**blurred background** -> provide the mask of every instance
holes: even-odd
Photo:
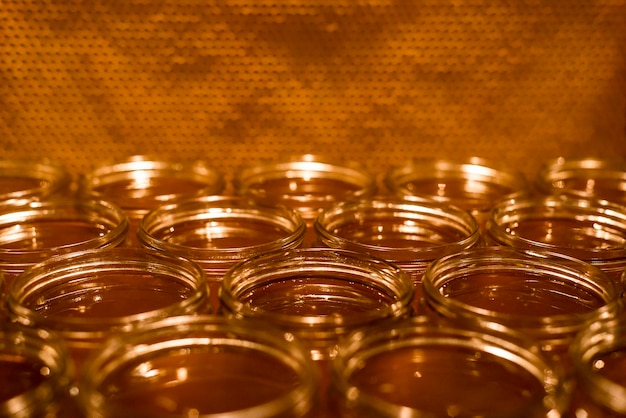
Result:
[[[99,164],[135,154],[154,154],[180,160],[204,159],[228,175],[241,166],[290,154],[313,153],[358,160],[377,173],[413,157],[461,158],[476,154],[521,169],[531,177],[544,160],[560,156],[626,157],[626,2],[622,0],[408,0],[231,0],[3,0],[0,9],[0,147],[3,158],[48,158],[66,165],[73,173],[84,172]]]

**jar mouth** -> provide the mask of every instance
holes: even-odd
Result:
[[[228,271],[224,277],[220,291],[220,299],[228,314],[237,317],[259,319],[287,329],[309,340],[335,339],[353,328],[373,324],[378,321],[397,319],[409,314],[414,288],[410,277],[397,267],[381,259],[355,252],[320,248],[306,248],[264,254],[241,262]]]
[[[252,321],[241,321],[230,318],[206,315],[170,317],[129,333],[111,338],[87,361],[80,382],[79,404],[86,409],[104,412],[103,416],[133,416],[139,407],[148,416],[155,406],[154,397],[147,401],[134,400],[133,396],[140,397],[142,393],[157,393],[159,384],[164,392],[177,386],[186,387],[188,392],[180,402],[180,407],[195,408],[199,417],[242,417],[302,416],[313,407],[319,380],[318,371],[303,345],[292,335]],[[207,403],[205,398],[213,396],[211,392],[220,393],[227,398],[238,398],[238,409],[224,403],[219,411],[204,410],[197,404],[183,405],[188,402]],[[255,391],[254,403],[239,405],[252,395]],[[111,392],[110,387],[118,387],[120,391]],[[225,381],[236,382],[225,386]],[[130,400],[123,404],[120,398]],[[199,385],[204,389],[195,392]],[[214,404],[206,408],[218,408]]]
[[[464,388],[465,392],[476,386],[483,395],[490,381],[478,382],[479,376],[495,376],[495,369],[501,367],[503,375],[498,378],[498,384],[513,381],[520,383],[510,390],[501,391],[500,396],[518,396],[521,383],[532,388],[535,395],[533,406],[521,405],[517,413],[502,410],[498,413],[493,410],[495,401],[501,401],[490,397],[481,406],[473,398],[470,407],[477,416],[549,416],[551,411],[559,416],[566,408],[568,394],[560,367],[546,359],[536,345],[507,327],[493,327],[488,324],[469,326],[460,326],[444,319],[423,316],[410,318],[391,326],[385,326],[372,330],[352,332],[337,345],[337,353],[331,363],[332,380],[345,405],[350,409],[372,412],[384,417],[411,416],[440,416],[446,413],[440,409],[449,407],[449,396],[445,405],[437,405],[437,387],[448,390],[455,390],[441,383],[441,379],[455,381],[454,374],[459,379],[475,379],[474,383]],[[437,379],[436,383],[420,383],[425,379]],[[398,388],[390,397],[392,387]],[[468,369],[475,373],[471,378]],[[375,387],[371,381],[378,382]]]
[[[499,167],[496,163],[477,157],[473,157],[463,160],[427,159],[414,159],[403,165],[392,167],[385,175],[383,181],[387,189],[396,196],[419,196],[423,198],[446,202],[451,202],[467,210],[482,212],[489,211],[493,205],[501,199],[510,198],[528,193],[530,188],[527,179],[521,172]]]
[[[102,200],[60,200],[54,199],[39,201],[21,201],[0,206],[0,259],[4,269],[20,271],[31,265],[55,255],[95,248],[115,247],[123,243],[129,228],[128,219],[124,212],[113,203]]]
[[[443,255],[469,248],[478,244],[481,238],[479,226],[474,217],[466,211],[458,207],[434,202],[417,202],[409,200],[379,198],[371,200],[357,200],[339,203],[324,211],[317,218],[314,227],[319,240],[328,247],[362,251],[378,256],[402,267],[407,267],[413,264],[423,264]]]
[[[184,200],[160,206],[146,215],[141,221],[138,233],[138,240],[143,246],[188,257],[206,267],[223,265],[225,270],[233,264],[257,254],[300,246],[304,238],[306,224],[297,212],[282,206],[264,206],[243,197],[223,196],[212,196]]]
[[[4,372],[8,375],[17,373],[13,369],[20,370],[19,382],[14,382],[15,392],[8,398],[0,399],[0,411],[7,416],[43,416],[46,410],[58,407],[61,398],[69,387],[73,373],[73,364],[69,362],[67,349],[63,342],[55,335],[43,329],[24,327],[17,324],[3,323],[0,327],[0,359]],[[31,380],[27,388],[24,383],[27,378]]]
[[[513,199],[500,202],[492,211],[486,227],[487,235],[498,244],[527,249],[544,249],[558,252],[590,262],[599,262],[617,260],[626,257],[626,207],[612,203],[590,199],[580,199],[563,196],[542,197]],[[567,231],[566,237],[561,237],[555,233],[561,230]]]
[[[622,160],[603,159],[591,158],[571,159],[559,158],[545,162],[538,173],[536,181],[537,189],[546,194],[566,194],[582,198],[594,198],[610,200],[617,196],[616,203],[623,203],[626,190],[626,162]]]
[[[356,162],[347,160],[343,161],[332,160],[318,155],[307,154],[300,156],[294,156],[284,160],[261,163],[241,168],[235,178],[235,190],[238,195],[249,197],[259,202],[272,203],[281,203],[297,210],[307,220],[315,218],[321,208],[326,207],[334,202],[373,195],[376,190],[376,178],[363,166]]]
[[[89,173],[82,175],[80,179],[79,190],[81,195],[94,197],[106,200],[111,200],[125,210],[141,213],[165,202],[186,197],[218,194],[224,189],[224,183],[222,175],[215,169],[202,161],[170,161],[159,159],[153,159],[148,156],[138,155],[123,161],[99,166]]]
[[[178,315],[200,311],[208,304],[208,288],[204,272],[195,262],[177,256],[144,249],[126,248],[88,250],[57,256],[30,267],[14,280],[7,289],[6,302],[9,315],[14,320],[28,326],[36,326],[55,330],[71,341],[100,339],[112,332],[128,331],[140,325],[173,315]]]
[[[3,191],[0,194],[0,201],[5,202],[10,200],[30,198],[38,199],[47,198],[59,192],[65,191],[69,191],[72,183],[72,176],[63,166],[47,161],[14,160],[8,159],[0,160],[0,185],[7,183],[13,183],[13,185],[0,186]],[[14,184],[19,184],[19,187]]]
[[[571,345],[570,353],[576,374],[577,382],[592,400],[618,414],[626,414],[626,387],[609,377],[602,374],[602,370],[610,367],[603,362],[618,353],[626,351],[626,325],[621,317],[607,320],[593,323],[579,334]]]
[[[570,339],[587,324],[600,319],[614,317],[620,310],[620,290],[616,282],[598,269],[577,259],[560,254],[541,251],[522,251],[507,247],[487,247],[473,249],[442,257],[429,265],[423,277],[422,283],[426,304],[445,317],[493,321],[516,328],[543,341],[552,341],[558,345],[565,339]]]

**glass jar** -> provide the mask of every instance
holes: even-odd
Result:
[[[149,211],[162,204],[180,199],[221,193],[224,187],[223,176],[215,169],[203,161],[193,161],[189,162],[164,160],[143,155],[137,155],[119,162],[102,165],[81,176],[79,189],[80,195],[112,201],[125,211],[130,221],[130,227],[127,245],[136,246],[136,233],[140,221]]]
[[[55,417],[62,407],[69,389],[73,367],[62,341],[49,331],[24,327],[14,324],[5,323],[0,325],[0,417],[13,418],[34,418]]]
[[[383,327],[370,331],[358,331],[341,341],[332,364],[334,390],[341,416],[346,418],[447,417],[498,417],[551,418],[560,417],[567,404],[568,394],[567,384],[557,367],[544,358],[535,346],[502,327],[481,327],[469,328],[422,316],[414,317],[392,327]]]
[[[50,198],[56,196],[67,196],[72,193],[72,176],[64,166],[44,160],[41,161],[27,160],[0,159],[0,202],[6,202],[11,200],[32,199],[37,200]]]
[[[492,212],[485,231],[486,240],[489,244],[509,246],[520,249],[543,249],[568,255],[585,261],[597,267],[615,279],[618,284],[622,273],[626,268],[626,207],[612,203],[594,200],[570,198],[566,196],[539,196],[513,199],[500,202]]]
[[[618,316],[622,311],[619,287],[614,280],[589,264],[573,258],[554,253],[535,251],[523,251],[508,247],[482,247],[439,258],[429,265],[422,281],[425,305],[429,313],[438,317],[477,322],[495,322],[516,330],[534,340],[550,358],[568,367],[567,348],[577,333],[594,321]]]
[[[576,374],[576,387],[567,418],[617,418],[626,416],[626,323],[624,317],[614,319],[593,323],[579,334],[571,347],[572,360]]]
[[[618,204],[626,205],[626,161],[619,159],[584,158],[574,159],[558,158],[544,163],[537,174],[536,186],[539,191],[547,195],[563,194],[575,197],[597,199],[611,201]]]
[[[314,225],[318,243],[323,246],[345,249],[366,253],[382,258],[400,267],[411,276],[416,290],[413,305],[415,310],[419,313],[419,302],[422,296],[421,289],[421,278],[428,264],[438,257],[481,245],[481,236],[477,221],[466,211],[451,205],[435,202],[422,202],[397,199],[393,197],[382,197],[374,199],[362,199],[339,203],[321,212]]]
[[[12,321],[31,327],[44,328],[56,332],[66,341],[78,370],[87,356],[107,338],[118,333],[127,332],[142,325],[175,315],[207,313],[210,309],[204,272],[195,262],[179,257],[138,248],[115,248],[90,250],[53,257],[31,267],[11,283],[7,292],[6,303],[9,316]]]
[[[248,197],[267,205],[281,204],[298,211],[309,227],[310,234],[305,241],[305,246],[309,246],[314,237],[312,226],[319,212],[336,202],[375,195],[376,191],[376,177],[360,164],[349,160],[338,161],[318,155],[307,154],[276,161],[265,162],[241,168],[235,175],[235,190],[236,194]]]
[[[402,197],[409,196],[422,199],[439,201],[453,204],[467,210],[476,218],[480,225],[484,225],[493,206],[500,200],[530,193],[531,188],[524,174],[509,167],[500,167],[497,163],[476,157],[472,157],[462,160],[430,159],[415,159],[405,164],[393,167],[385,174],[383,181],[388,193]]]
[[[148,417],[293,418],[308,416],[315,403],[318,375],[306,349],[290,334],[250,322],[215,316],[200,315],[192,317],[185,316],[169,318],[107,341],[87,363],[82,378],[79,399],[86,418]]]
[[[140,224],[138,235],[139,244],[144,247],[189,258],[198,263],[206,272],[212,296],[212,303],[217,313],[221,310],[217,295],[223,278],[227,270],[237,263],[253,256],[277,250],[295,248],[301,246],[307,226],[297,212],[281,206],[263,206],[246,198],[235,196],[205,196],[162,205],[146,215]]]
[[[29,267],[56,255],[90,249],[116,247],[124,242],[128,229],[128,219],[121,209],[108,201],[96,200],[67,200],[56,199],[40,201],[16,201],[10,204],[0,205],[0,273],[4,278],[6,285],[10,285],[11,281]]]
[[[293,334],[304,342],[310,350],[311,357],[319,366],[322,379],[320,385],[322,411],[327,407],[325,394],[328,386],[328,360],[332,358],[336,341],[351,331],[396,321],[411,314],[411,306],[414,290],[410,277],[397,267],[373,256],[350,251],[324,248],[302,248],[265,254],[248,259],[231,268],[225,275],[220,292],[220,298],[226,315],[240,319],[257,320]],[[321,415],[334,416],[330,412]]]

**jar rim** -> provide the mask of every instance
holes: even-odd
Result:
[[[118,247],[102,249],[92,249],[54,256],[44,261],[29,267],[9,284],[6,293],[5,302],[9,316],[16,322],[20,322],[27,326],[38,326],[55,330],[70,340],[94,339],[98,340],[112,331],[127,331],[136,327],[168,316],[196,311],[208,303],[209,291],[204,270],[193,261],[179,256],[142,248]],[[173,280],[179,286],[187,289],[188,293],[175,303],[146,311],[112,316],[95,316],[47,315],[41,312],[38,305],[40,300],[50,301],[73,297],[70,285],[82,292],[106,288],[106,284],[99,282],[108,274],[124,274],[128,280],[125,286],[132,286],[134,282],[143,285],[150,291],[155,284],[138,277],[132,283],[130,274],[163,276]]]
[[[79,194],[81,195],[113,201],[125,210],[142,212],[150,209],[154,206],[170,200],[193,196],[210,195],[220,193],[224,187],[223,175],[206,161],[200,160],[183,161],[171,160],[143,155],[135,155],[119,161],[102,164],[79,177]],[[152,193],[148,195],[142,195],[140,199],[132,195],[113,195],[97,190],[102,187],[130,180],[140,180],[139,185],[157,178],[167,178],[197,182],[200,186],[192,192],[170,191],[166,194],[160,193]],[[150,203],[148,208],[145,202],[147,198]]]
[[[498,203],[492,210],[486,224],[485,230],[488,238],[499,244],[526,249],[542,249],[558,252],[600,265],[604,262],[609,263],[614,260],[619,262],[626,257],[626,245],[615,245],[611,247],[577,247],[560,245],[529,238],[509,232],[506,225],[524,220],[541,219],[565,220],[570,219],[577,222],[586,220],[593,221],[595,225],[602,225],[607,226],[626,241],[626,207],[616,203],[601,200],[578,198],[562,195],[552,196],[528,196],[504,200]]]
[[[477,245],[481,239],[480,227],[476,219],[467,211],[459,207],[435,201],[417,201],[392,197],[377,197],[372,199],[357,199],[338,203],[322,211],[316,219],[314,226],[318,239],[325,245],[329,247],[363,251],[386,259],[405,268],[415,264],[422,264],[445,254],[462,250]],[[423,224],[433,230],[438,225],[463,235],[459,240],[446,242],[432,242],[432,245],[401,246],[380,245],[367,242],[360,242],[357,238],[346,237],[333,230],[349,222],[361,223],[369,220],[376,221],[384,218],[385,225],[393,222],[410,223],[413,228]]]
[[[620,289],[616,282],[599,269],[581,260],[559,253],[539,250],[533,251],[518,250],[510,247],[494,246],[468,249],[462,252],[441,257],[428,266],[422,280],[422,287],[426,304],[445,317],[458,317],[477,320],[498,322],[504,325],[514,326],[535,337],[545,341],[555,341],[557,345],[564,339],[570,339],[588,323],[605,318],[611,318],[621,311],[621,299]],[[602,301],[601,305],[590,310],[572,315],[566,313],[544,316],[508,313],[473,305],[444,295],[440,290],[455,280],[466,278],[485,272],[501,272],[504,271],[548,278],[550,282],[565,283],[573,289],[583,289]]]
[[[88,239],[44,248],[15,248],[0,246],[0,263],[3,269],[14,270],[20,273],[29,266],[50,257],[55,255],[94,248],[104,248],[115,247],[124,242],[129,229],[129,221],[123,210],[110,201],[94,199],[47,199],[45,200],[19,200],[0,205],[0,228],[9,228],[15,225],[23,225],[29,221],[46,223],[50,221],[72,221],[79,220],[91,223],[95,221],[101,224],[106,228],[105,232]]]
[[[300,246],[303,241],[307,226],[305,222],[297,212],[282,205],[263,205],[242,196],[214,195],[185,199],[161,205],[144,216],[138,230],[138,241],[142,246],[185,256],[192,259],[208,269],[217,268],[221,270],[220,265],[225,269],[229,268],[232,264],[255,255],[272,251]],[[285,235],[275,240],[249,245],[240,245],[229,247],[192,246],[178,243],[174,240],[159,238],[156,234],[193,221],[206,222],[210,230],[212,221],[228,220],[239,219],[249,222],[260,222],[281,230]]]
[[[20,199],[31,198],[36,199],[47,198],[59,192],[70,189],[73,179],[66,167],[61,164],[45,159],[38,160],[18,159],[0,159],[0,178],[9,176],[13,178],[31,179],[39,182],[36,187],[18,190],[0,194],[0,201],[4,202],[15,199]]]
[[[411,278],[403,270],[381,258],[348,250],[323,248],[301,248],[262,254],[240,262],[228,271],[223,278],[219,294],[220,299],[228,315],[244,318],[256,318],[293,331],[295,334],[323,336],[320,340],[332,339],[352,328],[372,324],[380,320],[394,320],[408,315],[414,292],[414,286]],[[297,314],[279,312],[247,303],[243,299],[267,284],[272,285],[285,280],[302,280],[308,278],[317,281],[329,277],[353,287],[359,284],[370,290],[375,290],[382,300],[384,294],[391,302],[379,308],[360,312],[354,315],[344,315],[340,313],[329,315]]]
[[[425,347],[441,349],[464,350],[496,356],[516,367],[527,372],[545,389],[544,405],[547,412],[551,410],[561,413],[567,408],[568,393],[565,383],[564,372],[559,364],[554,363],[545,357],[536,344],[514,330],[498,324],[488,323],[476,323],[471,326],[463,326],[447,319],[428,316],[414,316],[395,324],[365,331],[361,330],[353,332],[339,342],[336,355],[331,361],[331,373],[334,386],[345,397],[344,401],[351,405],[358,403],[364,407],[375,411],[386,417],[393,417],[408,414],[412,416],[431,416],[429,412],[397,404],[365,391],[359,390],[358,385],[350,380],[354,372],[364,367],[370,359],[391,352],[408,348]],[[479,361],[482,356],[472,356],[473,360]]]
[[[112,337],[87,361],[80,379],[81,391],[79,395],[79,404],[86,409],[93,410],[108,403],[97,398],[104,396],[100,390],[100,386],[110,374],[123,369],[126,365],[147,358],[152,360],[162,354],[167,355],[173,351],[199,349],[208,350],[212,347],[234,347],[245,353],[263,353],[272,357],[296,373],[298,380],[298,384],[289,389],[279,397],[239,411],[225,411],[220,414],[200,414],[201,417],[269,417],[281,413],[297,412],[296,416],[302,415],[313,407],[320,377],[318,369],[310,358],[304,345],[293,335],[264,324],[259,324],[252,320],[245,321],[216,315],[183,315],[166,318],[125,334]]]

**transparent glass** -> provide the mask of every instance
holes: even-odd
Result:
[[[566,196],[541,196],[514,199],[503,201],[494,208],[485,228],[486,241],[491,244],[508,246],[520,249],[543,249],[568,255],[585,261],[597,267],[615,279],[619,283],[621,274],[626,268],[626,207],[612,203],[588,199],[570,198]]]
[[[194,262],[177,256],[136,248],[119,248],[90,250],[53,257],[28,269],[9,285],[6,301],[8,313],[12,321],[28,326],[44,328],[57,332],[66,342],[78,370],[87,356],[107,338],[118,333],[127,332],[144,324],[175,315],[206,313],[210,311],[206,278],[202,269]]]
[[[66,196],[72,193],[72,177],[65,167],[59,164],[44,160],[24,160],[0,159],[0,202],[5,202],[16,199],[45,199],[57,196]]]
[[[572,360],[576,374],[576,388],[568,416],[575,418],[579,417],[594,418],[616,418],[626,416],[626,321],[624,317],[594,323],[581,332],[571,346]]]
[[[247,321],[240,321],[217,316],[200,315],[191,317],[185,316],[169,318],[107,341],[86,365],[82,380],[79,400],[86,418],[148,417],[245,418],[294,418],[307,416],[315,404],[318,376],[307,350],[290,334]]]
[[[309,344],[313,359],[329,358],[333,345],[339,337],[353,329],[403,317],[411,312],[410,302],[413,296],[413,286],[410,277],[396,266],[376,257],[351,251],[322,248],[309,248],[269,253],[248,259],[235,266],[226,273],[220,291],[220,298],[227,314],[240,318],[249,318],[261,320],[292,332]]]
[[[128,230],[128,221],[124,212],[117,206],[107,201],[97,200],[67,199],[67,200],[56,199],[40,201],[14,201],[13,203],[0,205],[0,273],[4,278],[7,285],[27,268],[56,255],[91,249],[117,247],[124,243]]]
[[[626,204],[626,162],[622,159],[610,159],[588,158],[573,159],[560,158],[544,162],[537,175],[536,186],[539,191],[548,195],[563,194],[581,198],[590,198],[611,201],[622,205]]]
[[[508,247],[486,247],[472,249],[440,258],[429,265],[422,281],[425,304],[430,314],[449,319],[479,322],[495,322],[516,330],[537,342],[549,357],[568,366],[567,348],[577,333],[595,321],[620,315],[622,311],[619,286],[607,275],[585,262],[558,254],[537,251],[525,252]]]
[[[85,174],[80,177],[79,191],[81,196],[111,200],[125,211],[131,224],[130,232],[128,236],[128,245],[136,245],[136,233],[140,221],[147,212],[164,203],[194,196],[200,196],[217,194],[222,192],[224,187],[223,177],[219,172],[204,161],[193,161],[189,162],[169,160],[142,155],[137,155],[119,162],[102,165]]]
[[[311,234],[306,241],[307,247],[314,237],[312,228],[313,223],[319,212],[336,202],[375,195],[376,191],[376,177],[361,164],[350,160],[337,161],[319,155],[307,154],[276,161],[263,162],[239,169],[235,175],[235,192],[239,195],[246,196],[267,205],[281,204],[298,211],[309,227]]]
[[[413,304],[417,312],[421,298],[421,278],[428,264],[438,257],[481,245],[481,235],[477,221],[467,211],[451,205],[435,202],[421,202],[397,199],[392,197],[380,197],[373,199],[362,199],[338,203],[322,212],[316,220],[314,227],[319,245],[333,248],[346,249],[369,254],[382,258],[400,267],[411,276],[416,290]]]
[[[17,324],[2,323],[0,327],[0,417],[23,418],[42,418],[58,416],[69,390],[73,366],[67,354],[66,348],[62,341],[50,332],[42,329],[23,327]]]
[[[282,206],[265,206],[242,197],[234,196],[206,196],[162,205],[146,215],[140,224],[138,235],[139,244],[144,247],[189,258],[195,261],[205,270],[213,296],[211,304],[219,311],[220,302],[217,296],[223,277],[227,270],[237,263],[251,257],[273,251],[301,247],[307,226],[297,212]]]
[[[560,417],[567,404],[567,385],[559,369],[543,357],[536,347],[502,327],[465,327],[424,317],[414,317],[392,327],[382,327],[372,331],[358,331],[341,341],[332,364],[333,380],[340,416],[345,418],[448,417],[490,417],[549,418]]]
[[[494,162],[476,157],[470,157],[463,160],[429,159],[415,159],[405,164],[392,167],[385,175],[383,180],[388,193],[401,197],[410,196],[416,198],[450,203],[467,210],[483,225],[493,207],[500,200],[530,193],[531,187],[524,174],[509,167],[502,167]]]
[[[321,376],[321,417],[334,416],[328,405],[326,396],[328,384],[328,360],[333,357],[335,344],[343,336],[356,329],[372,328],[410,315],[414,289],[410,277],[396,266],[376,257],[350,251],[325,248],[303,248],[265,254],[248,259],[231,268],[225,276],[219,293],[225,315],[240,319],[255,320],[291,333],[304,342],[310,351],[311,358],[317,362]]]

